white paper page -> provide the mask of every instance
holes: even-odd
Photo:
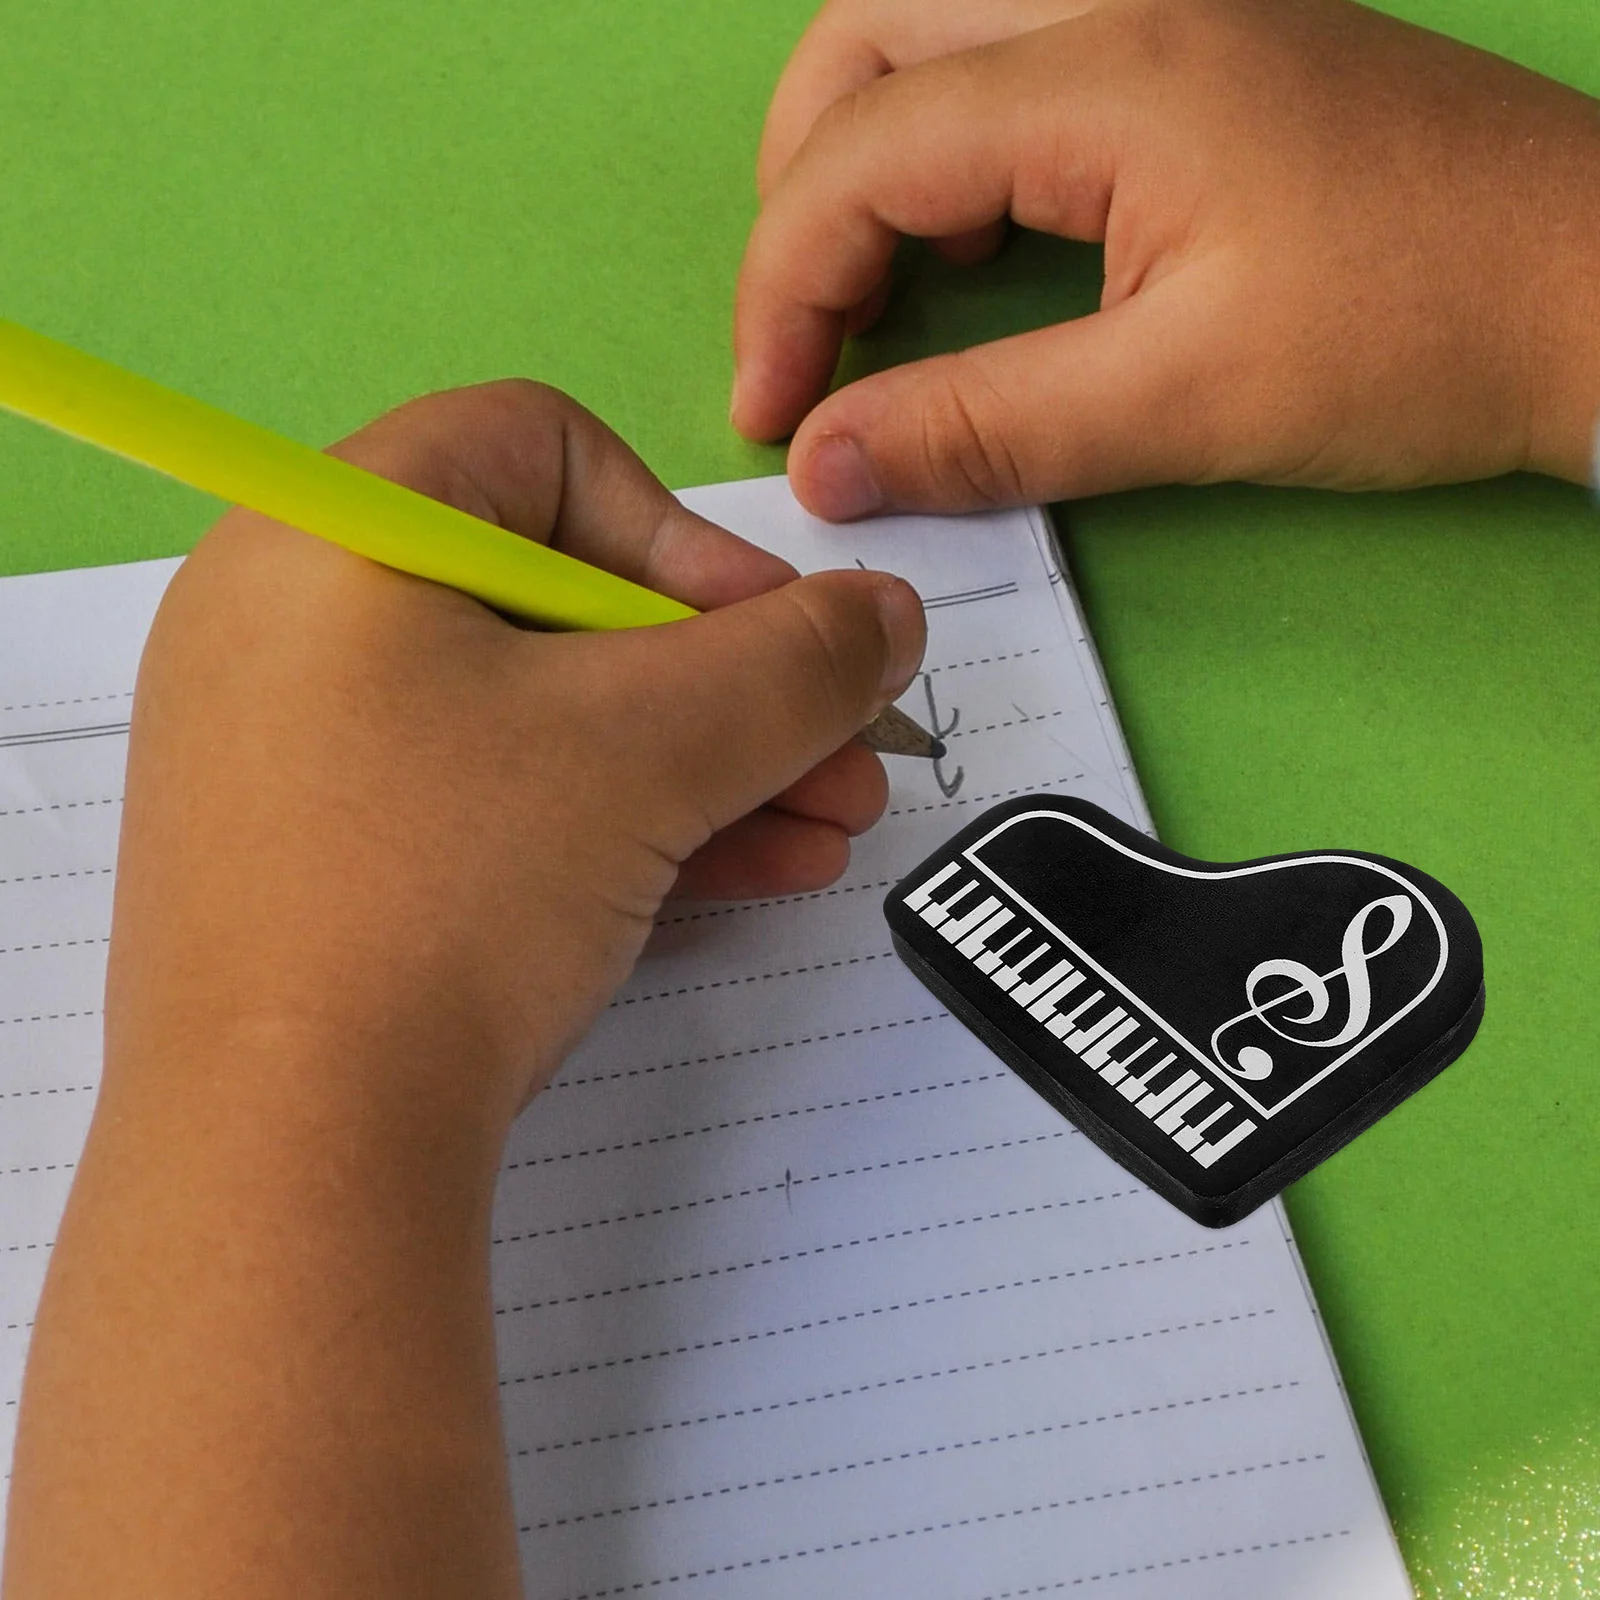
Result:
[[[774,902],[669,907],[635,977],[513,1134],[497,1208],[494,1263],[505,1416],[530,1597],[563,1600],[667,1591],[698,1597],[847,1595],[992,1600],[1078,1591],[1117,1597],[1398,1597],[1410,1593],[1276,1205],[1220,1234],[1195,1226],[1098,1153],[947,1016],[894,958],[878,904],[890,884],[987,803],[1035,788],[1080,794],[1143,826],[1147,820],[1087,643],[1036,516],[895,520],[844,530],[811,522],[773,480],[690,493],[690,503],[811,569],[862,562],[905,573],[930,602],[928,670],[901,705],[947,732],[952,754],[938,766],[893,760],[891,811],[833,890]],[[6,1460],[28,1327],[98,1076],[101,991],[129,699],[138,652],[172,562],[0,582],[0,1316],[0,1375]]]

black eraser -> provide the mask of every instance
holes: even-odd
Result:
[[[952,1013],[1107,1153],[1198,1222],[1224,1227],[1249,1213],[1383,1116],[1457,1057],[1474,1037],[1484,1006],[1481,941],[1467,908],[1437,881],[1404,863],[1359,851],[1329,849],[1219,865],[1181,856],[1087,801],[1039,794],[992,807],[899,882],[884,905],[900,957]]]

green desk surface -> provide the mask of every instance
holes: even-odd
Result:
[[[1600,1591],[1600,996],[1600,521],[1577,490],[1528,479],[1401,496],[1352,498],[1240,488],[1137,493],[1067,508],[1072,561],[1161,833],[1178,848],[1219,860],[1338,843],[1414,860],[1461,892],[1483,927],[1490,998],[1484,1030],[1462,1063],[1298,1187],[1290,1206],[1370,1451],[1422,1596],[1565,1597]],[[0,311],[306,440],[324,443],[411,394],[512,373],[565,386],[620,429],[672,485],[781,470],[781,452],[743,445],[725,425],[730,291],[753,206],[752,160],[766,96],[809,11],[808,0],[231,0],[56,0],[7,7],[0,68]],[[15,572],[181,552],[215,514],[199,496],[0,418],[0,570]],[[1023,238],[993,268],[971,275],[915,264],[888,325],[849,358],[874,364],[1092,307],[1098,287],[1096,252]],[[1405,0],[1405,13],[1600,94],[1600,17],[1591,0]]]

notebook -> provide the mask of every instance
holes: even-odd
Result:
[[[984,805],[1033,790],[1084,796],[1146,830],[1150,825],[1092,647],[1041,512],[883,520],[842,529],[815,522],[775,479],[688,491],[690,505],[810,569],[859,563],[901,572],[924,594],[930,623],[926,668],[900,704],[948,741],[942,762],[892,761],[890,810],[832,889],[752,903],[668,905],[634,977],[513,1132],[498,1190],[493,1265],[503,1408],[529,1596],[544,1600],[634,1596],[1003,1600],[1050,1595],[1396,1600],[1411,1593],[1281,1208],[1275,1203],[1219,1233],[1193,1224],[1104,1157],[938,1007],[892,953],[880,901],[893,882]],[[0,581],[0,1454],[7,1462],[30,1320],[97,1086],[103,976],[131,692],[142,639],[174,562],[156,562]]]

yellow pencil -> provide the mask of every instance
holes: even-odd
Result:
[[[693,608],[158,384],[0,318],[0,406],[237,504],[241,504],[393,568],[458,589],[509,615],[553,628],[588,631],[645,626],[695,616]],[[943,746],[891,706],[861,734],[874,748],[901,754],[940,756]]]

